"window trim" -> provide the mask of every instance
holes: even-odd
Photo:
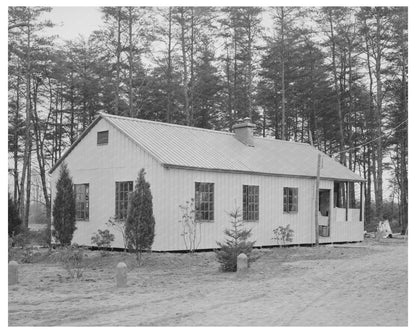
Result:
[[[128,209],[128,204],[129,196],[134,190],[134,181],[128,181],[130,180],[126,181],[116,181],[115,184],[115,195],[114,200],[115,206],[114,215],[115,219],[120,221],[124,221],[127,219]],[[126,216],[122,217],[119,217],[117,213],[119,209],[120,211],[120,203],[123,202],[123,203],[127,200]],[[130,191],[127,189],[127,191],[118,191],[120,185],[118,184],[124,184],[127,183],[127,187],[128,189],[130,184],[131,184],[131,188],[132,190]],[[127,199],[123,199],[123,200],[118,199],[118,196],[120,196],[120,192],[125,193],[127,193]]]
[[[90,209],[90,200],[89,183],[82,183],[80,184],[74,184],[75,207],[75,220],[78,221],[89,221],[90,215],[89,213]],[[77,187],[79,187],[83,186],[84,190],[82,194],[84,195],[84,200],[82,203],[84,203],[84,209],[82,210],[78,209],[78,203],[82,202],[77,202],[77,196],[78,192],[77,191]],[[78,216],[78,212],[81,212],[79,211],[83,211],[85,217],[86,214],[86,217],[82,218]]]
[[[195,220],[198,222],[214,222],[215,220],[215,183],[211,182],[194,182],[195,198]],[[204,191],[200,194],[205,193],[207,194],[209,198],[208,200],[204,200],[200,203],[199,201],[199,197],[197,194],[197,186],[202,186],[200,185],[211,186],[212,186],[212,191]],[[208,217],[212,216],[212,218],[205,219],[199,218],[197,217],[201,214],[199,209],[198,206],[200,204],[204,204],[208,205],[208,209],[201,212],[208,214]],[[212,209],[209,208],[210,204],[212,204]],[[210,197],[212,193],[212,202],[210,198]],[[200,191],[199,188],[198,191]]]
[[[297,214],[299,211],[299,206],[298,204],[299,202],[298,187],[283,187],[283,213],[288,214]],[[290,210],[290,206],[292,205],[293,207],[293,201],[291,204],[289,201],[289,193],[286,195],[285,191],[287,190],[290,192],[291,190],[295,190],[296,192],[296,210]],[[287,195],[287,203],[285,203],[285,199]],[[292,196],[293,198],[293,193]],[[288,210],[285,209],[287,208]]]
[[[98,131],[97,134],[97,146],[108,145],[109,141],[109,131],[107,130],[103,131]],[[106,134],[106,140],[107,141],[103,142],[101,137],[101,142],[100,139],[100,135],[104,135],[102,134]]]
[[[260,213],[259,200],[260,193],[259,189],[259,185],[247,185],[243,184],[242,193],[243,197],[242,199],[243,203],[242,220],[245,222],[259,222]],[[257,189],[257,193],[251,194],[251,197],[249,191],[250,188],[255,188]],[[257,206],[257,210],[253,211],[250,211],[250,208],[252,205]],[[252,219],[248,218],[247,219],[244,217],[250,217],[250,214],[255,214],[256,218]],[[254,198],[253,197],[256,199],[254,203],[250,202],[250,198]],[[247,192],[245,192],[245,187],[247,190]],[[245,193],[246,195],[248,197],[245,197]],[[244,206],[247,205],[246,207]]]

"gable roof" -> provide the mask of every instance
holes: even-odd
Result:
[[[81,139],[100,119],[104,119],[118,129],[151,155],[165,167],[198,169],[231,172],[265,174],[287,176],[316,177],[317,155],[321,153],[323,160],[323,167],[321,171],[321,178],[357,181],[365,181],[361,177],[331,158],[308,144],[258,137],[254,137],[254,147],[247,146],[236,139],[234,133],[225,132],[131,118],[111,115],[102,113],[94,122],[68,150],[56,164],[51,171],[51,173]]]

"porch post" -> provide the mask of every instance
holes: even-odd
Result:
[[[350,182],[347,181],[346,184],[346,196],[345,200],[346,204],[346,216],[345,220],[348,221],[349,202],[350,202],[349,198],[350,192],[349,185],[350,187]]]
[[[360,182],[360,222],[363,221],[363,208],[364,210],[363,201],[363,182]]]

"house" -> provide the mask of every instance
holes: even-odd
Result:
[[[155,220],[155,237],[152,249],[156,251],[184,250],[179,206],[194,197],[201,224],[201,236],[199,249],[217,248],[216,242],[224,239],[224,229],[230,226],[228,212],[237,207],[241,209],[245,225],[253,230],[251,240],[255,240],[257,246],[276,245],[272,229],[289,224],[294,231],[293,244],[315,243],[315,188],[318,154],[322,155],[319,192],[319,242],[324,243],[362,241],[364,232],[362,185],[364,179],[308,144],[257,137],[253,136],[253,125],[246,119],[234,126],[234,133],[210,130],[117,116],[101,113],[54,166],[51,171],[52,203],[61,162],[65,161],[71,173],[76,193],[77,228],[72,241],[82,245],[91,245],[91,236],[99,229],[108,228],[105,224],[110,217],[126,218],[128,194],[132,190],[140,168],[144,168],[151,187]],[[122,247],[122,237],[113,230],[116,236],[114,247]]]

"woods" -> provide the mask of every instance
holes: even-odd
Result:
[[[256,126],[257,135],[312,144],[365,178],[366,223],[381,220],[391,202],[398,205],[398,218],[403,233],[407,232],[408,186],[408,90],[408,15],[406,7],[327,7],[319,8],[275,7],[101,7],[102,21],[100,27],[88,36],[64,41],[53,35],[53,22],[44,19],[53,7],[9,7],[8,46],[9,71],[8,82],[8,122],[9,172],[12,178],[11,197],[17,206],[24,226],[28,225],[34,177],[38,177],[42,195],[41,199],[50,218],[51,208],[48,171],[102,110],[112,114],[219,130],[229,131],[239,118],[249,117]]]

